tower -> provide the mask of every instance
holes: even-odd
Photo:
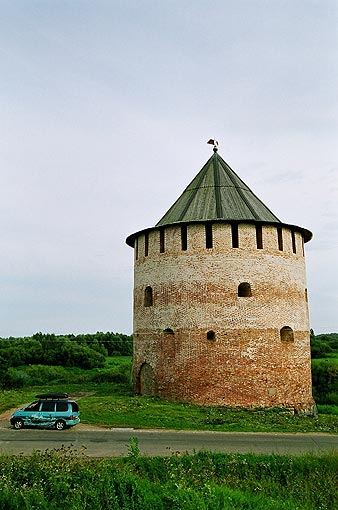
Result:
[[[248,407],[283,407],[310,412],[314,409],[311,387],[310,343],[304,246],[312,237],[311,231],[281,222],[248,187],[220,156],[215,145],[213,154],[182,194],[155,226],[130,235],[126,241],[134,250],[134,342],[133,379],[137,391],[146,395],[157,395],[166,399],[200,404]]]

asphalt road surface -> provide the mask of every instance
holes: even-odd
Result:
[[[284,454],[298,455],[310,452],[320,454],[338,451],[338,436],[329,434],[288,434],[266,433],[235,433],[186,431],[142,430],[126,429],[109,429],[82,430],[75,428],[62,431],[35,429],[23,429],[18,431],[8,428],[0,430],[0,453],[15,454],[28,454],[36,450],[43,451],[47,449],[67,448],[69,447],[90,457],[106,457],[127,456],[131,438],[136,437],[141,455],[153,456],[157,455],[164,456],[180,453],[192,453],[200,451],[231,452],[245,453]]]

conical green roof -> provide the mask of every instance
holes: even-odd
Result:
[[[184,223],[200,221],[247,221],[277,223],[282,223],[248,187],[215,150],[214,153],[197,175],[173,205],[156,225],[156,227],[177,223]]]
[[[127,245],[134,246],[134,241],[139,235],[162,227],[180,223],[213,222],[227,222],[276,224],[301,232],[306,243],[312,238],[312,234],[309,230],[293,225],[282,223],[270,210],[250,189],[219,155],[215,146],[214,153],[176,201],[156,225],[130,235],[126,239]]]

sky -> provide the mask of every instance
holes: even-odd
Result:
[[[211,137],[219,140],[219,154],[281,221],[309,229],[315,236],[305,247],[311,328],[317,333],[338,332],[338,231],[337,214],[338,192],[338,3],[334,0],[83,0],[0,0],[0,234],[0,337],[27,336],[39,331],[59,334],[104,331],[132,333],[133,252],[124,239],[132,233],[155,225],[211,156],[213,147],[206,143]]]

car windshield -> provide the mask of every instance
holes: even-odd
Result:
[[[38,401],[34,401],[25,408],[25,411],[35,411],[39,410],[40,402]]]

